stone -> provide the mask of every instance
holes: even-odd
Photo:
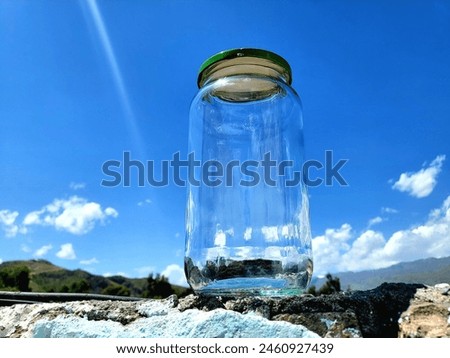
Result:
[[[426,287],[420,284],[385,283],[374,289],[366,291],[343,292],[315,297],[311,295],[296,296],[277,299],[260,297],[249,297],[232,299],[228,298],[202,297],[190,300],[189,309],[195,308],[206,310],[219,304],[227,309],[246,314],[250,312],[265,312],[265,317],[272,320],[277,316],[285,318],[289,315],[302,315],[315,314],[319,317],[332,313],[341,315],[337,322],[345,322],[350,314],[342,315],[350,309],[356,317],[358,324],[348,327],[352,329],[351,334],[360,335],[364,337],[380,337],[393,338],[398,336],[398,320],[402,312],[406,310],[417,289]],[[330,332],[320,329],[318,330],[325,334],[347,335],[346,333]],[[309,326],[304,323],[306,327],[314,331],[318,329],[315,325]]]
[[[198,296],[191,294],[179,301],[178,308],[181,312],[188,309],[199,309],[204,311],[208,311],[220,308],[225,308],[224,304],[221,298],[219,297]]]
[[[136,302],[106,301],[86,301],[59,303],[22,304],[0,308],[0,337],[79,338],[172,338],[176,337],[193,338],[236,338],[318,338],[317,334],[300,325],[296,325],[286,322],[270,321],[256,314],[243,314],[221,308],[206,311],[195,309],[181,311],[176,307],[177,301],[173,296],[165,300],[147,300]]]
[[[343,292],[315,297],[309,294],[283,298],[257,297],[212,297],[191,295],[180,299],[174,295],[164,300],[117,301],[105,300],[88,300],[53,303],[17,304],[0,308],[0,337],[134,337],[138,338],[205,337],[281,338],[298,337],[354,338],[361,337],[450,337],[450,298],[448,291],[450,285],[444,284],[428,287],[419,284],[385,283],[372,290]]]
[[[136,309],[136,302],[109,301],[74,301],[76,302],[56,303],[21,304],[0,308],[0,337],[31,337],[30,327],[34,327],[37,322],[41,320],[47,320],[51,321],[63,317],[82,317],[88,321],[93,322],[101,322],[105,321],[114,322],[123,325],[129,324],[139,318],[142,317]]]
[[[355,313],[351,310],[340,313],[335,312],[315,313],[293,314],[282,314],[274,316],[272,320],[280,320],[289,322],[295,324],[300,324],[319,334],[321,337],[328,338],[360,338],[363,336]]]
[[[444,295],[450,295],[450,284],[446,283],[439,283],[441,284],[436,284],[434,287],[438,290]]]
[[[449,293],[450,285],[446,284],[438,284],[433,287],[429,287],[417,290],[417,291],[408,308],[401,316],[399,320],[399,337],[410,338],[440,338],[445,337],[450,338],[450,298]]]

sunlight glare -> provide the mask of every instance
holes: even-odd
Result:
[[[107,59],[118,94],[121,102],[125,117],[127,126],[133,141],[137,148],[139,155],[142,155],[144,151],[143,143],[129,99],[121,71],[119,66],[102,16],[95,0],[87,0],[88,8],[98,34],[99,38]]]

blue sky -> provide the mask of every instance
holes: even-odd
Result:
[[[236,1],[100,0],[94,1],[2,0],[0,10],[0,260],[43,258],[69,269],[81,268],[97,274],[122,274],[140,278],[151,272],[165,273],[173,283],[183,283],[184,218],[185,188],[172,185],[162,188],[132,186],[108,188],[102,186],[102,164],[109,159],[122,160],[123,152],[129,150],[133,159],[161,161],[171,159],[174,152],[186,155],[189,104],[195,93],[198,66],[212,54],[228,48],[259,47],[281,54],[293,68],[293,85],[304,102],[305,158],[323,160],[326,150],[333,150],[334,158],[350,160],[341,171],[349,185],[311,187],[311,220],[316,274],[382,267],[401,261],[450,255],[450,144],[450,4],[445,1]]]

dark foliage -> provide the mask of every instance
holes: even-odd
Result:
[[[112,284],[103,289],[101,293],[106,295],[125,296],[130,296],[130,289],[122,285],[116,284]]]
[[[60,267],[56,266],[45,260],[30,260],[28,261],[11,261],[0,264],[0,290],[7,291],[59,292],[64,293],[90,293],[138,297],[165,298],[174,293],[179,297],[185,296],[193,291],[184,287],[171,285],[164,276],[158,275],[147,278],[129,278],[117,275],[109,277],[94,275],[82,270],[67,270]]]
[[[154,278],[152,272],[147,279],[147,288],[143,296],[147,298],[164,298],[169,296],[175,292],[170,284],[167,279],[167,278],[162,275],[157,274]]]
[[[22,291],[30,291],[29,287],[30,279],[29,275],[30,271],[27,266],[20,265],[22,266],[4,267],[0,269],[0,289],[6,289]]]
[[[322,287],[317,291],[315,286],[311,286],[308,291],[308,293],[312,294],[315,296],[324,295],[328,295],[340,292],[341,290],[340,279],[337,277],[333,277],[329,272],[326,276],[326,281]]]

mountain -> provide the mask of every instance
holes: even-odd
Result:
[[[333,273],[334,276],[339,278],[343,291],[349,288],[352,290],[365,290],[374,288],[385,282],[421,283],[428,285],[434,285],[440,283],[450,283],[450,257],[444,258],[430,258],[409,262],[403,262],[386,268],[356,272],[345,272]],[[326,278],[313,278],[311,284],[319,288],[325,283]]]
[[[12,275],[13,271],[18,275],[26,268],[29,280],[28,285],[29,289],[34,292],[72,292],[106,294],[139,297],[165,297],[175,292],[181,298],[192,291],[184,287],[172,285],[158,275],[149,282],[147,278],[128,278],[121,276],[106,277],[92,274],[82,270],[68,270],[53,264],[45,260],[28,260],[26,261],[11,261],[0,263],[0,290],[18,290],[18,285],[13,283],[6,284],[8,274]],[[404,262],[382,269],[353,272],[347,272],[333,273],[334,276],[339,278],[343,290],[349,289],[354,290],[365,290],[374,288],[385,282],[421,283],[428,285],[432,285],[445,282],[450,284],[450,257],[443,258],[431,258],[408,262]],[[314,277],[311,284],[319,288],[325,283],[326,279]]]
[[[172,285],[163,278],[158,275],[151,280],[151,284],[149,284],[148,278],[127,278],[119,275],[108,277],[93,274],[79,269],[75,270],[68,270],[55,265],[48,261],[44,260],[27,260],[25,261],[8,261],[0,264],[0,290],[16,290],[20,285],[14,277],[24,272],[28,271],[28,287],[33,292],[67,292],[88,293],[107,294],[124,296],[145,297],[165,297],[173,293],[182,296],[188,294],[190,290],[180,286]]]

